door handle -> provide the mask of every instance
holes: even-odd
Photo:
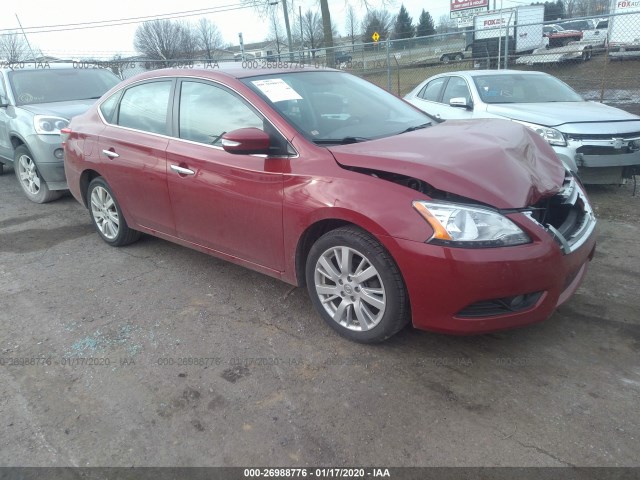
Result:
[[[170,167],[172,171],[179,173],[177,174],[186,175],[194,175],[195,173],[193,170],[175,165],[171,165]]]
[[[118,156],[120,155],[113,151],[104,149],[106,150],[102,150],[102,153],[106,156],[112,159],[120,157]]]

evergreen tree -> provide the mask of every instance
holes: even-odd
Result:
[[[413,25],[412,20],[403,4],[402,4],[399,12],[396,18],[394,27],[393,36],[394,39],[404,39],[413,38],[415,29]]]
[[[419,18],[419,22],[416,28],[416,37],[422,37],[434,35],[436,34],[435,25],[433,19],[429,13],[423,9],[421,13]]]

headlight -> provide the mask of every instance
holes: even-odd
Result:
[[[59,135],[61,129],[67,127],[69,123],[67,119],[59,117],[48,116],[42,115],[35,115],[34,120],[34,127],[37,134],[46,134]]]
[[[531,242],[530,237],[514,223],[506,217],[495,211],[485,208],[445,202],[414,201],[413,206],[420,214],[434,229],[434,235],[427,241],[431,243],[455,247],[480,248],[510,246],[525,244]]]
[[[556,129],[522,121],[514,120],[514,121],[523,125],[529,128],[537,133],[545,139],[550,145],[563,146],[567,146],[566,140],[561,132]]]

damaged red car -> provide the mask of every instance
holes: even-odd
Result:
[[[359,78],[340,71],[309,68],[247,69],[238,64],[219,69],[163,70],[141,74],[118,85],[85,114],[75,117],[64,131],[66,175],[71,192],[87,209],[98,233],[107,244],[123,247],[146,233],[219,257],[308,289],[312,303],[329,326],[350,339],[361,342],[383,341],[410,323],[419,329],[458,334],[474,334],[518,327],[546,319],[577,290],[595,250],[595,217],[581,183],[565,170],[544,138],[518,124],[507,120],[451,121],[439,124],[404,101]]]

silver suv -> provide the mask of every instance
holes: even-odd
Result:
[[[76,64],[18,63],[0,69],[0,174],[4,165],[12,163],[20,185],[28,198],[38,204],[56,200],[67,187],[63,164],[63,151],[61,145],[60,130],[68,125],[70,118],[85,111],[110,88],[119,83],[120,79],[108,70],[99,68],[75,68]]]

